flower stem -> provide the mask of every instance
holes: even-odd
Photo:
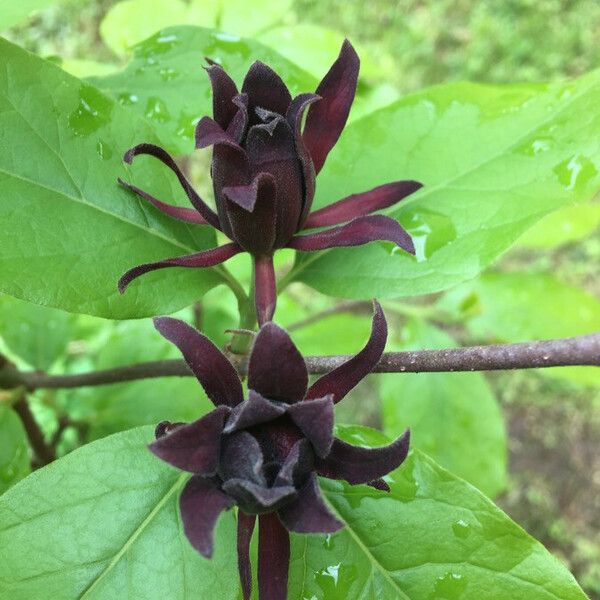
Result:
[[[275,309],[277,297],[276,280],[272,256],[256,256],[253,261],[254,300],[259,327],[272,319]]]

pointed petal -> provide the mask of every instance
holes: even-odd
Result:
[[[421,183],[410,180],[405,181],[399,181],[382,185],[365,192],[351,195],[330,205],[316,211],[310,214],[304,226],[306,228],[314,228],[335,225],[349,221],[357,217],[366,215],[375,211],[384,209],[395,204],[422,187]]]
[[[383,353],[387,339],[387,325],[384,313],[378,302],[374,300],[374,312],[370,337],[363,349],[350,359],[329,373],[321,377],[311,386],[306,395],[307,399],[321,398],[329,394],[333,395],[335,404],[345,397],[377,364]]]
[[[323,99],[310,107],[306,121],[303,138],[312,158],[316,173],[320,171],[328,154],[337,141],[346,123],[356,91],[360,61],[358,56],[349,41],[345,39],[338,57],[317,88],[316,93]]]
[[[255,256],[270,255],[274,249],[276,238],[276,212],[275,207],[277,190],[274,177],[269,173],[259,172],[250,185],[234,186],[227,186],[222,189],[222,193],[227,199],[225,208],[231,227],[233,239],[247,251]]]
[[[216,405],[223,405],[234,407],[243,401],[243,395],[242,386],[236,370],[231,363],[211,341],[192,327],[182,321],[168,317],[154,318],[154,324],[157,330],[168,340],[175,344],[181,352],[185,360],[211,400]]]
[[[333,440],[334,411],[333,408],[333,395],[329,395],[318,399],[313,399],[309,402],[299,402],[287,407],[287,413],[311,443],[318,456],[324,457],[329,453]]]
[[[242,87],[242,92],[247,93],[249,101],[249,111],[251,122],[254,118],[255,108],[259,107],[279,114],[284,116],[291,101],[291,96],[287,87],[277,73],[267,65],[259,61],[255,61],[251,66],[244,80]]]
[[[183,426],[187,425],[187,423],[181,422],[175,422],[175,423],[168,421],[160,421],[155,428],[155,438],[158,439],[166,435]]]
[[[256,256],[253,258],[254,270],[254,299],[257,318],[258,323],[261,327],[272,319],[275,311],[277,298],[276,279],[272,256]]]
[[[202,475],[211,475],[215,473],[218,465],[221,448],[221,439],[224,423],[229,411],[229,407],[219,407],[193,423],[178,428],[150,444],[149,448],[157,457],[182,470]]]
[[[248,124],[248,99],[247,94],[239,94],[233,98],[233,104],[237,107],[237,111],[225,131],[234,138],[239,144],[242,141]]]
[[[205,203],[195,191],[185,177],[171,156],[163,149],[158,146],[151,144],[139,144],[126,152],[123,159],[126,163],[131,164],[135,156],[142,155],[149,155],[155,157],[166,165],[174,172],[190,201],[194,207],[210,225],[220,230],[219,219],[212,209]]]
[[[288,530],[297,533],[332,533],[343,527],[343,523],[331,514],[321,495],[316,475],[312,474],[298,493],[298,497],[291,503],[278,510],[279,518]]]
[[[221,457],[218,472],[219,477],[224,481],[234,479],[242,479],[263,487],[267,485],[263,472],[263,453],[259,444],[255,437],[247,431],[242,431],[230,436],[226,436],[222,444]]]
[[[223,493],[212,483],[195,475],[188,481],[181,494],[179,503],[184,532],[190,543],[196,550],[206,558],[211,558],[213,551],[213,535],[216,522],[221,513],[232,506],[235,502]]]
[[[195,134],[196,148],[200,149],[212,146],[223,145],[227,146],[235,150],[241,154],[244,154],[244,150],[233,136],[222,128],[218,123],[209,117],[205,116],[198,123],[196,127]]]
[[[255,340],[249,361],[248,374],[248,387],[270,399],[279,400],[290,404],[303,399],[306,392],[308,377],[306,365],[303,358],[286,331],[270,321],[262,326]]]
[[[378,478],[380,479],[377,479],[367,483],[367,485],[371,487],[380,491],[389,492],[390,492],[390,488],[388,484],[382,478]]]
[[[235,83],[220,65],[213,63],[206,70],[211,82],[213,98],[213,116],[216,121],[225,131],[239,109],[233,103],[233,98],[239,94]]]
[[[398,222],[393,219],[382,215],[370,215],[368,216],[358,217],[346,224],[316,233],[293,237],[287,247],[303,251],[316,251],[336,247],[345,247],[362,245],[375,241],[390,241],[395,243],[406,251],[415,254],[414,246],[411,238]]]
[[[342,479],[352,484],[369,483],[384,476],[400,466],[406,457],[409,449],[410,433],[408,429],[403,435],[390,445],[376,448],[364,448],[350,445],[336,438],[333,444],[330,454],[324,459],[317,458],[315,464],[317,472],[322,476],[334,479]]]
[[[296,143],[292,129],[286,120],[280,116],[276,116],[268,122],[253,126],[248,132],[245,144],[249,162],[253,173],[264,172],[272,174],[276,183],[276,200],[275,204],[276,220],[276,234],[275,247],[279,248],[285,246],[289,240],[299,229],[304,200],[304,187],[301,163],[296,148]]]
[[[243,600],[250,600],[252,585],[252,572],[250,558],[250,546],[252,535],[255,525],[256,519],[256,515],[247,515],[240,510],[238,513],[237,538],[238,569],[239,571]]]
[[[140,265],[129,270],[121,277],[118,283],[118,288],[120,293],[124,293],[129,284],[135,279],[146,273],[157,270],[170,267],[203,268],[214,266],[222,263],[238,253],[242,252],[242,248],[235,243],[230,243],[219,247],[203,251],[190,255],[166,259],[161,261]]]
[[[304,190],[303,207],[298,227],[302,227],[310,211],[315,191],[315,181],[316,175],[312,159],[303,139],[301,130],[302,118],[306,109],[312,104],[321,98],[315,94],[307,93],[298,95],[294,98],[287,111],[286,118],[293,130],[296,146],[296,150],[301,163],[303,178]]]
[[[261,600],[287,600],[288,573],[290,552],[290,545],[289,534],[278,518],[276,514],[269,514],[259,516],[258,576],[259,596]]]
[[[223,491],[235,499],[238,504],[243,511],[253,514],[262,514],[276,510],[288,503],[296,496],[296,489],[292,486],[286,486],[268,487],[257,484],[251,481],[239,478],[234,478],[224,482],[222,486]]]
[[[167,204],[159,200],[135,186],[126,182],[118,177],[118,182],[121,186],[137,195],[151,204],[157,209],[171,217],[187,222],[199,224],[207,224],[206,219],[199,214],[195,209],[186,208]]]
[[[233,409],[224,428],[224,433],[230,433],[273,420],[282,415],[286,412],[284,407],[276,404],[265,398],[250,388],[248,400],[240,403]]]

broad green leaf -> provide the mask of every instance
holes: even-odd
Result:
[[[162,141],[173,151],[180,154],[192,152],[195,125],[202,115],[212,115],[212,93],[208,76],[202,67],[206,64],[204,58],[209,57],[222,65],[240,86],[249,66],[257,59],[268,64],[281,75],[293,94],[315,90],[317,80],[267,46],[255,41],[198,27],[182,26],[163,30],[136,46],[132,60],[122,72],[105,77],[92,79],[91,81],[145,118],[160,135]]]
[[[266,0],[255,0],[251,3],[241,0],[192,0],[188,3],[178,0],[152,0],[152,10],[148,11],[148,3],[144,0],[126,0],[116,3],[108,12],[100,25],[100,32],[104,42],[117,54],[124,54],[134,45],[142,41],[159,30],[172,26],[186,24],[218,29],[229,34],[251,36],[264,30],[281,21],[290,11],[293,0],[281,0],[276,3]]]
[[[418,450],[414,450],[402,466],[389,479],[391,490],[389,494],[364,486],[349,486],[344,483],[322,480],[321,485],[331,506],[346,526],[339,533],[326,536],[293,536],[289,598],[317,598],[325,600],[432,600],[585,600],[585,595],[565,567],[475,488],[446,471]],[[373,435],[358,435],[358,428],[353,428],[352,443],[363,437],[367,445],[373,445]],[[380,436],[375,436],[375,444],[386,443]]]
[[[300,280],[329,295],[353,298],[409,296],[439,291],[476,276],[517,240],[522,233],[546,214],[569,203],[587,200],[600,188],[600,115],[596,109],[600,96],[600,70],[573,81],[548,84],[498,86],[457,83],[435,87],[407,97],[348,126],[318,178],[315,207],[323,206],[349,195],[392,180],[409,178],[423,181],[425,188],[387,212],[400,220],[413,236],[417,251],[416,259],[381,242],[358,248],[338,249],[300,255],[290,279]]]
[[[17,1],[11,0],[0,0],[0,32],[3,31],[24,21],[33,13],[38,10],[45,8],[54,4],[58,4],[61,0],[21,0]]]
[[[140,428],[112,436],[85,446],[31,475],[0,498],[0,597],[15,600],[52,600],[77,598],[83,600],[112,600],[123,597],[148,600],[212,598],[236,600],[239,587],[236,568],[234,516],[230,511],[220,518],[215,534],[215,554],[211,560],[203,559],[188,543],[183,533],[178,508],[178,495],[187,476],[156,459],[145,446],[152,438],[151,428]]]
[[[488,341],[520,342],[534,340],[576,336],[600,331],[600,300],[585,291],[564,283],[547,274],[507,273],[485,274],[475,281],[463,285],[449,292],[439,301],[438,306],[449,311],[457,317],[465,318],[469,331],[479,338]],[[563,367],[554,369],[544,369],[539,372],[586,384],[600,385],[600,371],[594,367]]]
[[[29,449],[26,433],[18,416],[12,409],[0,403],[0,495],[30,472]]]
[[[213,407],[196,379],[192,377],[167,377],[158,379],[141,380],[125,383],[63,391],[59,397],[66,411],[73,417],[84,420],[90,424],[89,440],[141,425],[155,425],[163,420],[189,422],[198,418]],[[175,346],[167,341],[155,330],[150,320],[119,322],[102,341],[100,349],[84,367],[84,371],[101,370],[149,361],[182,358]]]
[[[136,143],[156,140],[148,126],[89,84],[80,81],[51,64],[5,41],[0,40],[0,222],[0,291],[27,300],[72,311],[114,318],[139,317],[173,311],[189,304],[222,280],[221,270],[170,269],[144,276],[143,282],[134,282],[125,295],[119,295],[116,286],[118,278],[129,268],[142,263],[192,253],[215,245],[214,232],[208,227],[187,225],[164,216],[146,203],[119,188],[116,182],[118,176],[133,181],[166,201],[182,202],[183,195],[174,177],[163,165],[148,157],[141,157],[132,168],[125,168],[121,159],[123,152]]]
[[[5,295],[0,297],[0,336],[11,351],[33,367],[40,370],[48,370],[66,351],[67,345],[74,335],[75,329],[75,321],[74,316],[66,312],[29,303]]]
[[[523,235],[519,240],[518,245],[531,248],[548,249],[557,247],[583,239],[587,237],[597,230],[600,225],[600,203],[593,204],[580,204],[564,208],[548,215]]]

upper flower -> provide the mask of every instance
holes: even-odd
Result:
[[[285,599],[289,551],[289,531],[300,533],[334,532],[343,525],[330,511],[320,494],[317,475],[345,480],[352,484],[366,483],[383,490],[389,489],[381,478],[402,463],[408,451],[409,431],[388,446],[370,449],[350,445],[333,436],[334,406],[371,371],[381,357],[387,337],[387,326],[380,306],[376,303],[370,340],[358,354],[308,387],[308,374],[304,360],[285,331],[270,321],[260,329],[251,352],[248,369],[249,397],[244,401],[241,383],[232,364],[209,340],[187,324],[171,318],[155,318],[156,328],[168,339],[176,344],[216,408],[207,415],[190,424],[161,423],[157,429],[157,440],[149,446],[152,452],[175,467],[193,473],[181,494],[180,506],[185,534],[196,549],[205,556],[211,556],[213,547],[213,528],[220,513],[234,505],[239,507],[238,530],[238,555],[244,597],[249,598],[251,578],[248,549],[256,515],[261,515],[259,521],[259,585],[262,599]]]
[[[213,92],[213,118],[203,117],[196,127],[196,148],[214,147],[211,171],[217,212],[213,211],[195,192],[172,158],[162,148],[149,144],[137,145],[125,154],[124,160],[130,164],[137,154],[149,154],[159,159],[176,173],[194,209],[171,206],[120,180],[121,184],[169,215],[188,222],[213,225],[233,241],[218,248],[135,267],[120,279],[119,288],[122,292],[133,279],[149,271],[171,266],[192,267],[214,266],[243,251],[251,253],[256,264],[255,300],[260,324],[271,319],[275,305],[275,281],[271,257],[276,249],[287,247],[303,251],[315,251],[333,247],[361,245],[377,240],[389,241],[414,254],[413,241],[398,222],[385,216],[369,214],[390,206],[421,187],[416,181],[397,181],[345,198],[310,214],[315,188],[315,178],[344,128],[356,90],[360,60],[351,44],[345,40],[337,59],[314,93],[304,93],[292,98],[284,82],[270,67],[258,61],[250,67],[240,91],[221,66],[212,62],[207,69]],[[333,226],[326,230],[306,235],[296,235],[300,230]]]

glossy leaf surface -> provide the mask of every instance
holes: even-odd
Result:
[[[417,258],[393,250],[390,245],[376,243],[357,249],[339,249],[300,255],[293,276],[329,295],[357,298],[410,296],[441,290],[476,276],[509,247],[528,228],[546,214],[573,201],[589,199],[600,187],[600,116],[596,109],[600,96],[600,72],[594,72],[575,81],[549,84],[498,86],[457,83],[438,86],[404,98],[393,105],[348,125],[317,181],[316,208],[355,192],[397,179],[417,179],[426,187],[387,213],[398,218],[413,237],[417,251]]]
[[[4,493],[6,490],[28,474],[30,470],[29,455],[29,448],[26,433],[18,416],[10,407],[6,406],[0,405],[0,494]]]
[[[220,518],[215,535],[215,556],[208,562],[192,549],[182,534],[177,499],[186,476],[155,458],[146,447],[152,436],[152,428],[140,428],[110,437],[82,448],[32,475],[0,498],[0,597],[18,600],[54,600],[59,599],[111,600],[124,596],[132,599],[159,600],[170,598],[193,600],[202,589],[203,597],[236,600],[238,587],[234,544],[235,530],[233,513],[226,513]]]
[[[150,274],[144,280],[144,294],[138,294],[137,281],[123,297],[117,292],[116,281],[127,269],[140,263],[193,252],[214,246],[214,233],[208,227],[187,225],[168,218],[117,186],[117,177],[143,183],[146,189],[167,201],[180,202],[182,197],[174,177],[152,159],[140,158],[132,169],[126,169],[121,159],[122,153],[141,138],[149,141],[154,138],[148,126],[92,86],[66,74],[57,67],[5,41],[0,40],[0,219],[0,291],[28,300],[73,311],[115,318],[138,317],[175,310],[192,302],[223,279],[213,270],[194,271],[170,268],[169,273]]]

